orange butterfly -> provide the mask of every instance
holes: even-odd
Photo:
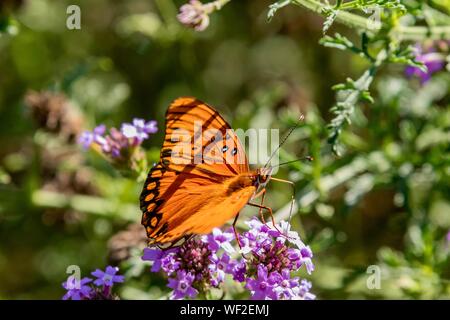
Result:
[[[164,144],[161,150],[160,162],[151,169],[140,197],[140,205],[143,212],[142,221],[151,244],[172,244],[189,235],[210,233],[214,227],[219,227],[234,216],[233,228],[241,210],[246,204],[260,208],[260,215],[265,208],[272,215],[272,210],[263,204],[265,192],[265,186],[271,177],[272,168],[264,167],[254,171],[250,170],[245,152],[237,136],[226,121],[210,106],[194,98],[183,97],[175,100],[169,107],[166,114],[166,127]],[[248,202],[262,195],[261,205]],[[204,132],[210,132],[209,136]],[[201,138],[199,132],[203,133]]]

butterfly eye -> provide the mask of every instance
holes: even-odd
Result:
[[[237,148],[235,147],[232,151],[231,153],[233,156],[237,154]]]
[[[224,146],[222,149],[223,152],[226,152],[228,150],[228,146]]]

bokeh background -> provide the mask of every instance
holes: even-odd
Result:
[[[382,299],[450,299],[450,224],[449,181],[450,73],[444,69],[423,86],[418,79],[407,79],[399,66],[383,68],[373,84],[374,105],[363,104],[357,109],[352,125],[342,133],[344,152],[339,158],[332,154],[326,140],[326,125],[332,117],[328,109],[335,103],[335,93],[330,87],[348,77],[356,78],[368,67],[364,60],[354,55],[321,46],[318,42],[322,35],[322,19],[296,6],[280,10],[271,22],[266,19],[269,1],[233,1],[212,17],[210,27],[204,32],[196,32],[181,25],[175,17],[183,1],[161,0],[97,1],[35,0],[31,1],[1,0],[0,41],[0,299],[59,299],[64,292],[61,286],[68,265],[79,265],[85,274],[108,263],[119,264],[128,281],[119,288],[121,297],[127,299],[157,299],[169,292],[162,277],[150,274],[138,256],[146,240],[140,225],[139,194],[143,184],[121,174],[97,154],[82,151],[76,140],[80,133],[101,123],[117,127],[135,117],[158,120],[160,131],[145,143],[149,162],[157,161],[162,140],[163,117],[169,103],[178,96],[193,95],[217,107],[234,128],[289,128],[301,112],[306,115],[306,122],[293,133],[281,152],[282,161],[310,155],[316,160],[282,167],[276,176],[296,182],[299,209],[291,223],[313,250],[316,269],[309,278],[319,299],[373,298]],[[281,219],[290,200],[290,187],[270,184],[267,201]],[[77,3],[82,9],[82,30],[67,30],[66,25],[66,7]],[[367,267],[377,265],[382,272],[381,289],[367,289]],[[332,29],[353,38],[358,36],[355,32],[336,24]],[[249,217],[257,212],[246,208],[245,212]]]

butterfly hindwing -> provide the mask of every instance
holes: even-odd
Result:
[[[158,164],[151,170],[141,195],[141,208],[143,212],[142,223],[145,227],[149,238],[156,243],[176,242],[181,238],[190,234],[207,234],[215,227],[223,224],[238,213],[251,197],[255,190],[254,186],[237,189],[230,193],[229,179],[220,184],[213,180],[187,172],[178,172],[166,169],[163,165]]]

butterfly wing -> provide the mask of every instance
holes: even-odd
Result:
[[[166,127],[165,138],[161,153],[161,162],[152,168],[142,191],[140,200],[143,213],[142,222],[146,229],[148,237],[155,243],[174,243],[187,234],[204,234],[223,224],[238,213],[255,192],[255,188],[245,173],[249,173],[248,162],[243,148],[238,138],[229,125],[213,108],[194,98],[185,98],[176,99],[170,106],[166,114]],[[245,177],[239,178],[243,173]]]
[[[228,220],[237,215],[247,203],[256,190],[254,186],[249,183],[242,187],[234,188],[230,185],[236,182],[237,178],[230,178],[221,183],[211,179],[188,172],[179,172],[168,169],[161,164],[157,164],[150,172],[141,195],[142,223],[146,227],[147,235],[153,243],[174,243],[184,236],[192,234],[207,234],[215,227],[221,226]]]
[[[197,99],[189,97],[185,97],[176,99],[169,107],[166,114],[166,129],[164,143],[161,152],[161,161],[163,165],[172,170],[180,172],[187,171],[197,175],[219,180],[249,171],[248,161],[239,139],[230,126],[212,107]]]

